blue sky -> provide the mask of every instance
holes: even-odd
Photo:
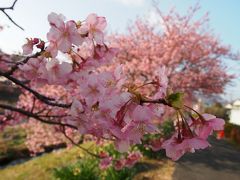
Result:
[[[7,52],[17,52],[21,51],[21,46],[24,42],[26,37],[39,37],[44,39],[49,28],[47,20],[47,15],[51,12],[63,13],[68,19],[81,20],[85,18],[89,13],[94,12],[107,18],[108,24],[108,32],[125,32],[127,24],[138,16],[147,16],[154,11],[151,5],[151,0],[18,0],[14,11],[9,11],[9,13],[17,23],[24,27],[25,31],[22,31],[9,22],[7,18],[2,14],[0,14],[0,24],[7,26],[10,26],[0,33],[0,48]],[[215,34],[221,39],[224,44],[231,45],[234,50],[240,49],[240,0],[221,0],[198,0],[200,1],[192,0],[159,0],[159,7],[162,11],[166,11],[174,6],[179,12],[185,12],[189,6],[196,4],[198,1],[202,8],[198,13],[201,17],[205,12],[210,12],[210,27],[213,29]],[[224,97],[229,100],[233,99],[240,98],[240,78],[239,78],[233,81],[232,86],[228,86]],[[236,74],[240,77],[240,62],[230,62],[227,64],[230,72]],[[1,0],[0,6],[8,6],[11,0]]]

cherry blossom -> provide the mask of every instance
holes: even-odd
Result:
[[[45,42],[37,38],[32,38],[34,39],[30,38],[25,39],[27,40],[27,43],[22,46],[23,54],[23,55],[27,55],[32,54],[34,46],[36,46],[36,48],[43,49],[45,45]]]
[[[28,55],[32,53],[33,51],[33,45],[34,45],[32,41],[28,39],[27,38],[27,43],[22,46],[23,52],[24,55]]]
[[[84,112],[84,110],[83,106],[81,102],[75,99],[74,98],[72,105],[71,104],[70,114],[75,117],[76,117],[80,114]]]
[[[58,53],[58,50],[57,43],[53,41],[51,41],[49,45],[46,49],[46,52],[49,52],[51,56],[52,57],[56,57]]]
[[[161,138],[157,138],[159,139],[151,139],[149,145],[146,147],[150,147],[153,151],[160,151],[158,150],[162,149],[162,147],[163,139]]]
[[[78,144],[80,137],[89,136],[99,143],[105,140],[109,140],[119,152],[126,152],[133,149],[129,147],[142,143],[146,134],[158,134],[161,125],[166,106],[171,109],[177,116],[176,132],[169,140],[159,139],[149,144],[153,150],[159,150],[160,147],[165,149],[167,156],[177,161],[183,154],[208,147],[207,137],[214,131],[223,130],[224,121],[212,115],[205,114],[201,115],[194,110],[184,105],[184,100],[180,93],[168,91],[169,85],[175,81],[177,89],[186,89],[178,84],[189,84],[188,80],[181,82],[171,79],[181,77],[181,73],[174,74],[172,65],[176,65],[182,57],[179,56],[187,49],[171,48],[176,46],[172,38],[179,38],[173,28],[172,37],[167,34],[160,38],[163,44],[159,43],[159,38],[150,32],[146,31],[156,38],[152,43],[160,44],[161,53],[149,44],[145,44],[143,50],[135,52],[129,47],[134,41],[127,41],[127,45],[134,57],[140,56],[145,63],[141,64],[133,57],[132,71],[142,67],[143,73],[133,72],[134,78],[145,76],[144,80],[133,80],[126,74],[130,68],[113,61],[115,57],[120,58],[123,54],[117,55],[119,50],[104,42],[104,30],[106,26],[105,18],[92,14],[79,23],[72,20],[66,21],[62,14],[51,13],[48,17],[50,30],[47,34],[47,41],[34,38],[29,40],[23,47],[24,54],[32,55],[16,63],[11,61],[9,56],[1,56],[0,75],[12,82],[21,89],[21,94],[15,107],[0,103],[0,108],[6,109],[4,117],[0,116],[1,126],[24,123],[23,126],[30,131],[35,128],[34,133],[28,135],[27,145],[34,154],[44,151],[44,147],[53,144],[57,144],[67,140],[74,144]],[[115,159],[108,154],[101,153],[94,156],[100,158],[100,168],[105,169],[111,166],[118,170],[124,167],[131,167],[143,156],[138,152],[128,152],[126,158]],[[160,53],[154,56],[154,62],[160,58],[160,64],[148,63],[148,56],[144,53]],[[184,38],[189,43],[187,50],[191,52],[192,40],[186,39],[189,34]],[[195,71],[187,75],[191,81],[195,78]],[[195,49],[194,56],[190,61],[195,61],[196,56],[199,56]],[[170,44],[170,51],[165,45]],[[149,77],[148,70],[152,71]],[[219,69],[218,65],[212,66]],[[51,127],[48,132],[47,126]],[[174,66],[175,70],[179,68]]]
[[[99,17],[95,14],[93,13],[88,16],[86,20],[86,24],[82,25],[79,29],[79,33],[83,35],[88,35],[89,40],[90,39],[94,39],[96,42],[96,43],[101,45],[103,44],[104,36],[103,31],[105,28],[107,24],[105,18],[103,17]]]
[[[19,68],[24,72],[24,76],[25,78],[30,80],[37,79],[43,77],[44,73],[46,73],[47,70],[46,69],[44,66],[46,64],[44,60],[41,58],[30,58],[28,62],[29,63],[23,64],[25,65],[20,65]]]
[[[162,147],[163,148],[166,150],[166,155],[172,159],[172,160],[176,161],[187,152],[192,152],[192,153],[199,149],[204,149],[211,145],[205,140],[200,138],[194,138],[178,139],[177,134],[173,135],[170,139],[163,142]]]
[[[224,129],[224,127],[225,121],[223,119],[215,118],[217,117],[209,114],[203,114],[197,119],[192,122],[191,126],[194,130],[195,133],[200,137],[204,139],[205,139],[215,131],[220,131]]]
[[[138,105],[134,110],[132,114],[133,122],[139,131],[143,133],[154,133],[158,132],[158,128],[153,123],[154,114],[152,109],[146,106],[140,106]]]
[[[126,160],[123,158],[119,160],[116,160],[114,164],[114,168],[119,171],[120,170],[124,167],[125,167]]]
[[[79,45],[83,42],[82,38],[78,32],[77,31],[77,26],[75,22],[73,21],[67,21],[65,24],[64,19],[65,19],[63,15],[57,15],[56,13],[52,13],[48,16],[48,20],[51,26],[51,28],[48,34],[47,33],[47,37],[50,42],[54,42],[56,43],[59,50],[63,52],[68,52],[73,44],[75,45]]]
[[[70,63],[64,62],[60,63],[59,60],[55,59],[52,59],[46,63],[47,75],[47,77],[49,84],[56,83],[61,81],[65,81],[66,76],[72,72],[72,65]]]
[[[137,151],[138,152],[133,152],[128,154],[125,164],[126,167],[132,167],[142,156],[142,154],[141,153]]]
[[[111,165],[112,159],[111,157],[108,157],[101,159],[99,166],[101,170],[102,168],[102,170],[106,169]]]

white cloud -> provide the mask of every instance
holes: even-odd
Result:
[[[113,0],[116,1],[125,5],[130,6],[140,6],[144,5],[145,1],[146,0]]]
[[[158,23],[160,22],[158,21],[162,21],[159,17],[159,16],[156,11],[153,10],[151,11],[147,14],[147,18],[150,24],[154,25]]]
[[[164,23],[162,19],[158,13],[154,10],[153,10],[149,11],[149,12],[146,17],[148,21],[150,24],[150,25],[157,26],[163,31],[165,31],[165,28]]]

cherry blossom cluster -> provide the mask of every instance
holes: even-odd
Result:
[[[167,69],[165,67],[157,68],[154,72],[154,79],[143,84],[131,83],[126,77],[123,66],[119,65],[112,69],[104,68],[108,65],[112,64],[118,50],[107,46],[104,39],[104,31],[107,24],[104,17],[100,17],[95,14],[91,14],[83,21],[66,21],[64,16],[60,14],[52,13],[47,17],[51,28],[47,34],[47,42],[37,38],[28,38],[27,43],[23,45],[23,54],[28,56],[25,60],[18,63],[7,71],[0,74],[21,87],[23,92],[16,107],[10,107],[6,105],[0,105],[0,107],[13,111],[24,116],[22,118],[30,117],[41,122],[59,126],[59,130],[67,137],[67,129],[72,129],[82,135],[89,134],[100,139],[105,139],[113,142],[116,148],[120,152],[124,152],[128,151],[130,146],[142,143],[142,139],[145,134],[152,134],[160,132],[158,128],[161,124],[165,106],[172,108],[178,115],[176,118],[177,123],[176,132],[171,139],[163,141],[161,147],[166,149],[166,155],[174,160],[179,159],[185,152],[192,152],[196,149],[203,149],[209,146],[206,139],[214,131],[223,129],[224,121],[213,116],[209,115],[202,115],[195,111],[184,106],[181,93],[170,93],[167,91],[168,87]],[[138,153],[130,153],[126,159],[115,160],[115,165],[117,169],[121,169],[122,165],[131,167],[140,156]],[[107,155],[102,155],[100,165],[103,169],[109,166],[113,158]],[[146,92],[144,89],[148,88],[152,90]]]
[[[184,119],[183,115],[180,115],[182,119],[181,120],[183,121],[178,120],[177,131],[171,138],[167,140],[162,143],[161,148],[165,149],[166,151],[166,155],[175,161],[177,160],[187,152],[194,152],[199,149],[204,149],[210,146],[210,145],[207,140],[207,139],[210,134],[211,136],[214,131],[220,131],[224,129],[224,124],[225,124],[224,120],[215,117],[215,116],[208,114],[202,114],[204,115],[197,114],[200,115],[196,118],[192,117],[187,121]]]
[[[99,166],[102,170],[106,169],[112,166],[114,167],[114,169],[118,171],[125,167],[126,167],[130,168],[134,166],[136,162],[137,162],[141,159],[142,155],[139,151],[132,151],[134,152],[129,152],[126,157],[121,156],[123,157],[117,159],[113,159],[108,153],[104,152],[100,152],[101,162],[100,160]]]
[[[125,83],[125,77],[121,65],[113,71],[101,71],[98,68],[110,63],[116,52],[116,50],[108,47],[103,43],[103,33],[102,30],[106,27],[105,18],[99,17],[94,14],[89,15],[85,22],[78,24],[73,21],[64,22],[64,17],[53,13],[49,15],[48,19],[51,27],[47,37],[50,43],[47,47],[41,52],[41,55],[35,58],[30,58],[28,62],[19,67],[23,73],[24,78],[33,82],[36,82],[34,84],[38,84],[60,85],[72,96],[72,103],[68,113],[65,109],[64,110],[69,116],[63,119],[65,122],[76,127],[81,134],[91,134],[98,137],[113,139],[119,151],[127,151],[129,146],[141,142],[141,138],[145,133],[156,133],[158,130],[156,124],[154,124],[153,120],[161,117],[163,110],[160,105],[155,105],[155,106],[148,104],[146,106],[140,104],[144,97],[138,92],[138,87]],[[24,54],[32,52],[33,48],[43,41],[36,41],[36,38],[33,39],[28,39],[28,42],[23,46]],[[159,91],[155,95],[156,99],[160,91],[162,96],[162,91],[166,91],[166,81],[159,71]],[[91,52],[88,57],[81,57],[81,48],[88,48]],[[68,55],[67,61],[60,62],[61,57],[57,57],[60,52]],[[160,86],[160,81],[164,80]]]

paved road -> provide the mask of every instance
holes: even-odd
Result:
[[[218,141],[210,138],[210,140],[212,147],[206,150],[192,154],[188,154],[183,157],[176,163],[176,167],[173,176],[173,180],[240,180],[240,151],[236,150],[234,147],[227,143],[223,140]]]

